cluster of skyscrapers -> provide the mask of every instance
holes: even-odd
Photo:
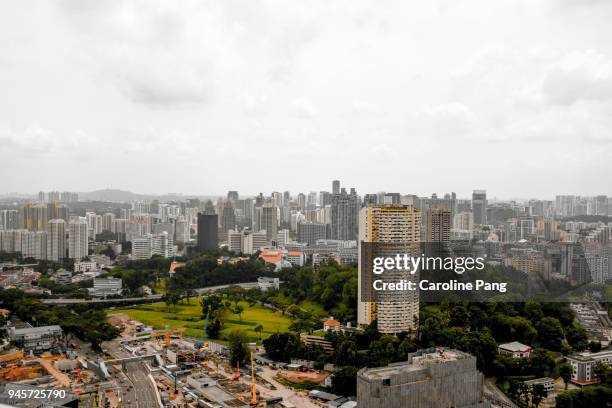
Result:
[[[612,279],[612,227],[605,216],[612,215],[612,199],[603,195],[591,197],[560,195],[554,200],[490,201],[485,190],[474,190],[470,198],[459,198],[454,192],[426,197],[394,192],[381,192],[359,195],[354,188],[344,189],[338,180],[333,180],[330,191],[292,194],[288,191],[244,197],[234,190],[215,200],[189,199],[163,202],[157,200],[116,203],[108,208],[87,210],[87,203],[79,202],[75,193],[41,193],[39,202],[24,202],[17,207],[9,205],[0,210],[0,250],[38,259],[60,260],[64,258],[79,260],[87,256],[93,242],[108,238],[121,243],[130,243],[132,259],[147,259],[155,254],[169,258],[188,250],[213,251],[224,245],[235,253],[252,254],[262,250],[277,250],[290,262],[278,262],[279,266],[301,264],[309,258],[314,268],[328,260],[344,263],[360,263],[361,243],[391,243],[406,249],[417,243],[443,243],[459,240],[470,240],[477,255],[486,257],[489,263],[510,266],[525,273],[537,273],[549,280],[563,280],[573,285],[591,282],[601,283]],[[377,320],[381,332],[392,333],[414,330],[417,324],[418,298],[408,294],[405,299],[380,299],[376,302],[359,302],[358,323],[365,325]],[[269,253],[267,259],[277,259]]]

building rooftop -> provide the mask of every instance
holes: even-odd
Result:
[[[549,377],[541,377],[543,378],[538,378],[530,380],[523,382],[527,385],[530,385],[541,384],[549,382],[554,382],[554,379],[553,379]]]
[[[595,359],[603,358],[608,357],[612,357],[612,350],[604,350],[602,351],[594,353],[588,352],[577,353],[566,357],[572,359],[579,361],[585,361],[585,362],[594,360]]]
[[[531,347],[529,346],[516,341],[508,343],[500,344],[499,347],[501,349],[512,352],[525,352],[531,350]]]
[[[385,367],[370,368],[363,371],[362,374],[365,378],[376,380],[387,379],[402,373],[421,370],[433,364],[443,364],[450,361],[455,361],[471,357],[473,357],[468,354],[457,350],[445,348],[431,348],[418,351],[409,355],[409,360],[405,362],[392,363]]]
[[[42,333],[46,333],[50,331],[62,331],[61,327],[58,325],[51,325],[47,326],[34,327],[24,328],[18,328],[14,329],[14,334],[17,335],[27,334]]]

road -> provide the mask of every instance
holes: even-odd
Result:
[[[144,297],[127,298],[107,299],[86,299],[70,298],[48,299],[43,299],[41,303],[52,306],[60,306],[80,304],[113,304],[117,303],[124,304],[132,303],[136,304],[141,303],[149,303],[158,302],[162,300],[164,296],[156,294],[158,295],[151,295]]]
[[[125,400],[123,406],[127,408],[145,408],[158,406],[157,396],[147,372],[143,362],[130,362],[125,365],[128,379],[132,385],[133,398],[131,399],[131,403]]]
[[[494,379],[490,378],[484,380],[484,385],[485,393],[491,396],[494,401],[495,401],[496,405],[505,408],[518,408],[518,406],[511,401],[496,385]]]
[[[201,288],[194,289],[200,295],[207,292],[213,292],[221,290],[226,289],[233,286],[238,286],[246,290],[255,288],[259,287],[257,282],[244,282],[246,283],[241,283],[221,285]]]
[[[149,378],[147,369],[144,362],[129,362],[124,365],[124,372],[118,371],[113,368],[109,367],[109,370],[117,380],[118,386],[120,389],[122,403],[122,407],[131,408],[147,408],[159,406],[156,391],[153,384]],[[122,358],[133,357],[129,352],[125,351],[117,341],[105,342],[103,346],[113,358]]]

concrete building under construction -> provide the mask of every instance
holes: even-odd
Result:
[[[357,377],[357,396],[358,406],[373,408],[429,408],[450,407],[473,408],[487,408],[491,405],[483,399],[483,374],[476,369],[476,357],[460,351],[443,348],[433,348],[418,351],[410,354],[406,362],[395,363],[385,367],[373,368],[365,368],[359,371]]]

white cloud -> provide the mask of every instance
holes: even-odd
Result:
[[[187,193],[221,193],[231,187],[249,193],[267,189],[316,190],[326,187],[329,178],[350,179],[362,191],[397,190],[422,194],[446,190],[468,193],[476,185],[499,190],[498,195],[553,195],[557,190],[601,193],[601,180],[563,177],[570,151],[573,167],[581,165],[586,174],[596,161],[598,170],[612,172],[612,164],[588,158],[610,152],[612,122],[611,80],[612,42],[612,9],[601,3],[582,6],[568,0],[536,2],[511,0],[464,2],[441,0],[411,3],[393,0],[382,6],[366,1],[306,2],[271,0],[204,2],[197,0],[170,2],[159,0],[61,0],[56,2],[40,1],[34,6],[0,2],[0,67],[0,130],[0,148],[13,152],[30,150],[28,158],[9,158],[17,176],[4,187],[9,190],[44,189],[48,180],[63,180],[62,188],[85,190],[120,182],[122,188],[145,191],[183,191]],[[77,156],[79,164],[107,163],[95,180],[79,177],[74,167]],[[420,174],[435,159],[438,171],[406,181],[407,174]],[[551,181],[544,186],[523,181],[535,175]],[[516,182],[499,183],[500,175],[482,169],[496,169]],[[171,157],[172,164],[158,171],[153,164]],[[275,174],[273,180],[244,175]],[[151,170],[133,175],[135,165]],[[294,177],[301,169],[309,169],[306,177]],[[31,168],[46,167],[45,177]],[[536,163],[542,155],[548,166]]]
[[[573,52],[565,56],[549,69],[544,79],[543,90],[547,97],[553,104],[569,105],[581,100],[604,100],[612,98],[612,59],[594,50],[588,50],[581,52]]]

